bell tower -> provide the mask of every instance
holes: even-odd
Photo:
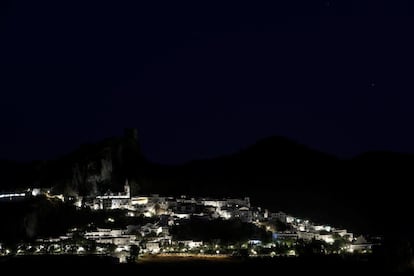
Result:
[[[125,182],[124,189],[125,194],[128,198],[132,197],[130,195],[130,186],[127,178]]]

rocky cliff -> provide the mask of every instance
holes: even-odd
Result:
[[[137,193],[140,188],[140,181],[147,163],[141,152],[136,129],[127,129],[124,136],[119,138],[111,138],[95,144],[88,144],[80,146],[76,151],[55,160],[34,162],[29,164],[21,164],[9,161],[4,161],[0,162],[1,171],[3,176],[3,180],[0,184],[0,190],[12,190],[17,188],[38,187],[50,187],[56,192],[71,195],[93,196],[108,191],[122,191],[126,179],[128,179],[131,186],[132,192]]]

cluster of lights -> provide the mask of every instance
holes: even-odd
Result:
[[[5,198],[20,197],[25,197],[26,194],[24,193],[13,193],[9,194],[0,194],[0,198]]]

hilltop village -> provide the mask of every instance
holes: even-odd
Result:
[[[5,244],[0,244],[0,255],[13,255],[47,254],[106,255],[116,257],[121,262],[134,261],[141,256],[149,255],[166,256],[201,256],[218,258],[235,256],[250,257],[260,257],[297,256],[307,254],[339,254],[370,253],[375,245],[380,244],[380,238],[357,236],[347,230],[319,224],[281,212],[274,212],[251,205],[249,197],[241,198],[196,198],[184,196],[176,197],[161,196],[156,194],[145,196],[131,196],[130,187],[127,180],[122,193],[109,192],[95,197],[68,197],[52,194],[48,189],[31,189],[21,192],[0,194],[0,201],[19,201],[35,197],[44,197],[52,201],[61,201],[74,206],[79,210],[88,210],[93,214],[97,214],[104,219],[104,223],[97,223],[92,220],[86,227],[70,229],[66,234],[56,237],[44,237],[28,242],[21,242],[14,248],[7,248]]]

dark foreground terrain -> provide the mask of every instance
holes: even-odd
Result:
[[[40,273],[50,275],[58,273],[83,273],[87,272],[98,273],[128,273],[132,272],[137,273],[167,273],[175,275],[175,273],[187,275],[195,273],[199,274],[210,273],[230,273],[234,275],[245,272],[250,273],[266,272],[270,273],[283,272],[329,272],[333,273],[340,272],[380,272],[401,270],[390,266],[388,263],[374,257],[352,257],[330,256],[321,256],[294,258],[254,259],[241,260],[243,259],[219,260],[185,260],[167,261],[163,260],[139,263],[127,264],[119,264],[115,259],[108,257],[52,256],[31,256],[29,257],[22,257],[6,258],[0,259],[0,267],[9,271],[20,272]],[[409,270],[406,266],[404,270]]]

